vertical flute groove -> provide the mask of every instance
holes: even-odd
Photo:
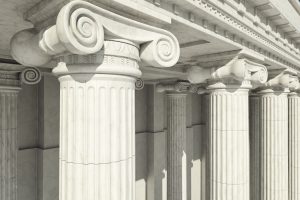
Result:
[[[299,114],[300,112],[300,98],[299,94],[295,93],[291,93],[289,96],[288,100],[289,114],[289,147],[289,200],[298,200],[300,197],[300,156],[299,149],[300,151],[299,144],[300,146],[299,135],[300,128],[299,130],[300,122]]]
[[[288,161],[289,163],[288,154],[288,103],[287,94],[283,92],[270,92],[268,93],[262,93],[255,96],[251,97],[251,130],[250,139],[251,143],[250,147],[251,151],[251,197],[254,200],[279,200],[288,199]]]
[[[177,200],[185,200],[186,196],[184,187],[186,187],[186,182],[183,171],[186,167],[186,151],[185,153],[186,145],[186,94],[177,94],[167,94],[167,114],[168,118],[167,127],[168,130],[167,135],[167,160],[168,158],[167,167],[168,178],[167,185],[167,193],[168,199]]]
[[[212,90],[209,96],[209,103],[210,101],[209,112],[210,119],[209,126],[209,144],[210,172],[210,200],[249,200],[249,135],[249,130],[248,99],[248,89],[237,89],[232,92],[222,89]]]
[[[61,148],[60,153],[60,197],[64,200],[100,199],[123,200],[132,200],[134,189],[134,173],[133,166],[135,157],[134,144],[134,108],[134,79],[120,76],[114,77],[115,81],[107,81],[109,75],[98,75],[95,79],[85,83],[77,82],[69,78],[64,78],[61,82],[61,127],[60,144]]]
[[[17,200],[17,134],[17,91],[1,91],[0,98],[0,111],[1,115],[0,126],[0,184],[0,200]]]

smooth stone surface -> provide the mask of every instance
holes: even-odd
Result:
[[[37,160],[37,149],[33,148],[35,149],[29,149],[19,150],[18,153],[18,172],[17,170],[18,177],[18,190],[17,188],[18,194],[18,200],[37,200],[37,164],[36,166]]]

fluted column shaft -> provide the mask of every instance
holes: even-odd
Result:
[[[289,200],[299,200],[300,198],[300,143],[300,95],[294,92],[289,95],[288,99],[289,115],[289,170]]]
[[[251,135],[256,139],[251,141],[252,151],[252,159],[261,159],[257,162],[250,160],[257,172],[251,171],[255,174],[251,174],[252,177],[257,177],[256,181],[252,184],[258,184],[258,186],[252,186],[251,194],[256,193],[256,199],[263,200],[279,200],[288,199],[288,121],[288,104],[287,93],[280,91],[276,91],[268,89],[258,93],[259,97],[258,104],[259,108],[256,116],[259,120],[252,121],[251,127],[256,126],[257,128],[253,129]],[[252,143],[256,141],[256,144]]]
[[[248,89],[238,88],[233,89],[212,89],[209,95],[209,142],[210,176],[209,181],[210,200],[249,200],[249,133],[248,98]]]
[[[250,117],[250,199],[253,200],[260,200],[261,192],[261,174],[260,165],[262,153],[261,148],[262,148],[261,131],[260,133],[261,121],[261,102],[259,96],[255,95],[251,95],[250,98],[250,107],[249,111]]]
[[[60,102],[61,106],[60,123],[60,200],[135,200],[135,78],[126,74],[129,71],[140,73],[138,69],[137,61],[129,56],[138,54],[137,47],[127,41],[105,41],[104,58],[93,74],[75,73],[77,74],[63,74],[59,70],[65,70],[64,66],[58,66],[54,73],[59,74],[60,88]],[[89,66],[82,64],[80,69],[85,70]],[[100,55],[90,56],[89,60],[96,58]],[[71,63],[74,59],[64,59]],[[72,68],[78,65],[67,64]],[[103,73],[104,69],[113,71]],[[89,80],[81,80],[85,78],[89,78]],[[81,59],[76,59],[77,63]],[[121,73],[124,69],[124,75]]]
[[[186,194],[186,151],[185,153],[186,147],[186,94],[172,93],[167,95],[167,150],[167,171],[168,175],[167,184],[167,192],[168,200],[183,200],[187,199]]]
[[[1,115],[0,124],[0,200],[17,200],[17,102],[18,90],[10,89],[4,89],[0,88],[0,111]]]

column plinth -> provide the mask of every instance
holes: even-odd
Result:
[[[167,96],[167,150],[167,171],[168,175],[167,184],[167,193],[168,199],[175,200],[186,200],[187,196],[186,191],[187,184],[186,186],[186,141],[186,98],[187,94],[181,93],[169,93],[165,96]]]
[[[300,97],[299,93],[293,92],[288,96],[289,118],[289,172],[289,200],[298,200],[300,197],[300,154],[299,149],[300,141],[300,137],[299,133],[300,129],[300,115],[299,117],[300,109]]]
[[[112,40],[104,42],[104,51],[96,55],[90,56],[83,59],[77,56],[76,63],[73,63],[74,59],[69,57],[60,58],[66,62],[61,62],[53,72],[59,76],[60,86],[60,103],[61,105],[60,122],[60,199],[67,200],[77,200],[88,199],[92,200],[101,199],[120,200],[118,199],[131,200],[135,199],[135,91],[135,77],[139,77],[140,73],[136,59],[138,55],[138,47],[129,41]],[[87,64],[77,64],[82,61],[87,62]],[[121,58],[119,53],[123,53]]]
[[[222,88],[217,86],[222,85],[221,83],[209,88],[209,101],[209,157],[210,161],[209,163],[210,173],[209,180],[210,181],[209,188],[210,193],[209,195],[211,200],[249,200],[249,138],[248,109],[248,94],[249,88],[237,85],[233,85]]]

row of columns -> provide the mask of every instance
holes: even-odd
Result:
[[[254,90],[249,94],[251,86],[245,81],[241,84],[230,84],[215,82],[206,88],[209,108],[207,141],[208,145],[207,156],[209,160],[207,164],[209,171],[209,178],[206,182],[206,187],[209,192],[206,198],[212,200],[283,200],[296,200],[300,198],[299,176],[300,170],[298,162],[299,152],[298,139],[298,124],[300,124],[300,95],[296,92],[290,92],[291,82],[296,81],[299,86],[298,80],[288,74],[283,73],[267,82],[268,87],[262,87]],[[167,134],[168,141],[167,150],[168,161],[167,165],[168,173],[168,199],[185,200],[186,177],[182,170],[182,166],[186,164],[182,158],[185,153],[182,147],[186,142],[184,135],[186,132],[185,115],[185,96],[190,90],[185,82],[179,82],[173,85],[165,85],[161,84],[156,87],[159,92],[166,91],[168,119]],[[279,79],[289,79],[289,83],[271,84],[275,81],[282,81]],[[180,88],[179,84],[186,86]]]
[[[176,64],[179,58],[179,45],[175,36],[167,31],[136,22],[84,1],[73,1],[66,4],[58,13],[56,23],[49,27],[39,27],[40,32],[31,29],[19,32],[12,39],[11,44],[12,56],[23,65],[40,66],[53,61],[56,65],[53,71],[60,81],[60,148],[59,159],[60,167],[59,196],[60,200],[135,200],[135,90],[135,80],[141,76],[138,62],[160,68],[170,67]],[[297,184],[297,142],[291,139],[295,146],[290,145],[291,154],[288,159],[288,114],[287,93],[269,90],[274,86],[280,85],[278,78],[270,82],[267,90],[258,91],[259,97],[256,114],[259,115],[259,121],[251,120],[258,125],[251,125],[251,141],[258,141],[249,144],[249,90],[256,84],[266,82],[266,68],[244,59],[236,59],[207,75],[209,99],[208,147],[209,157],[209,200],[249,200],[251,186],[258,186],[258,200],[286,200],[290,188],[290,197],[295,197]],[[173,200],[184,200],[186,196],[186,159],[185,150],[186,124],[185,119],[186,94],[177,94],[182,90],[190,89],[188,84],[164,87],[164,91],[176,91],[167,94],[168,122],[168,199]],[[6,164],[8,158],[7,154],[1,157],[1,183],[1,200],[16,200],[11,191],[15,189],[15,172],[8,173],[11,166],[16,166],[16,148],[11,141],[15,127],[16,111],[2,111],[1,137],[6,137],[4,146],[12,159],[10,164]],[[290,106],[290,121],[290,135],[297,139],[297,115]],[[7,93],[2,102],[4,108],[14,108],[7,104]],[[290,184],[288,188],[288,162],[290,162]],[[204,70],[200,74],[192,73],[194,77],[202,79]],[[253,178],[250,187],[250,165]],[[250,155],[254,157],[255,163],[250,162]],[[290,104],[296,106],[295,100],[291,100]]]

